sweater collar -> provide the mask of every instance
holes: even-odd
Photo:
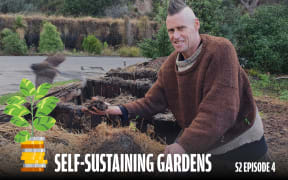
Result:
[[[195,70],[198,65],[201,61],[201,59],[206,51],[207,44],[209,40],[209,35],[207,34],[200,34],[201,42],[201,47],[202,45],[200,53],[199,53],[196,58],[195,56],[195,61],[192,67],[188,67],[190,68],[183,70],[185,71],[178,71],[176,61],[178,53],[175,51],[172,53],[170,57],[174,59],[174,66],[175,72],[179,75],[183,75],[191,71]]]
[[[179,71],[185,71],[185,70],[190,68],[195,62],[202,49],[202,43],[201,41],[197,49],[189,58],[185,59],[184,58],[182,54],[180,53],[179,52],[176,59],[176,63],[178,70]]]

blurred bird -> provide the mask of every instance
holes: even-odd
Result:
[[[43,83],[52,83],[57,73],[60,74],[62,73],[58,70],[55,68],[57,67],[66,59],[64,55],[60,54],[55,54],[57,55],[49,56],[43,61],[43,62],[31,65],[31,68],[36,75],[36,83],[35,81],[36,87],[37,87]]]
[[[61,72],[57,69],[55,68],[57,67],[63,62],[66,60],[65,56],[61,54],[55,54],[57,55],[49,56],[43,61],[43,62],[31,65],[31,68],[36,75],[36,83],[35,81],[36,87],[37,87],[41,85],[43,83],[48,83],[52,84],[54,79],[57,76],[55,75],[60,75],[67,78],[75,80],[81,80],[82,82],[82,87],[83,89],[86,85],[87,80],[86,80],[85,76],[80,73],[73,73]]]

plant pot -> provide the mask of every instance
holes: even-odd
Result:
[[[21,160],[24,160],[23,168],[21,168],[21,172],[44,172],[44,167],[45,169],[48,161],[46,160],[44,160],[45,154],[45,149],[44,145],[45,137],[31,137],[29,140],[22,143],[21,142],[21,147],[22,151]]]

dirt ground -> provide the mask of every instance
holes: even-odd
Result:
[[[111,154],[118,153],[153,153],[155,158],[156,156],[164,151],[165,146],[147,136],[147,135],[129,127],[122,128],[124,127],[113,128],[103,123],[87,133],[71,133],[64,129],[56,125],[50,130],[45,132],[36,132],[36,136],[40,136],[45,137],[45,160],[48,160],[47,169],[46,167],[44,176],[56,175],[54,171],[57,167],[54,161],[55,154],[62,153],[66,154],[105,153]],[[20,169],[23,165],[23,161],[20,160],[21,154],[21,145],[13,142],[14,137],[16,133],[24,129],[16,127],[10,123],[0,123],[0,130],[0,176],[13,176],[26,175],[20,172]],[[84,173],[84,169],[78,171]],[[80,158],[80,162],[85,160]]]
[[[265,97],[257,97],[255,98],[257,106],[260,112],[262,119],[264,127],[264,132],[265,136],[268,146],[270,154],[273,162],[274,160],[276,164],[276,172],[281,176],[287,176],[288,168],[288,102],[280,101],[279,100],[263,96]]]

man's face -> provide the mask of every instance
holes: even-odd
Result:
[[[199,27],[199,23],[198,19],[189,17],[187,17],[187,13],[183,11],[180,12],[172,16],[167,16],[166,23],[167,28],[169,37],[172,44],[176,51],[183,54],[183,55],[187,54],[190,54],[194,52],[198,45],[199,41],[197,41]]]

